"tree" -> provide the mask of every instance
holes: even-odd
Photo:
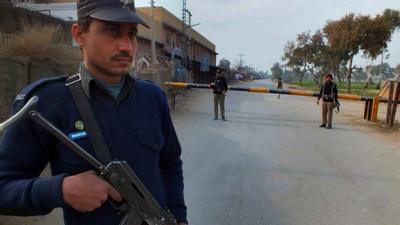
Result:
[[[296,79],[296,74],[292,71],[286,69],[283,71],[282,80],[286,82],[291,82]]]
[[[390,79],[395,77],[395,73],[396,69],[391,67],[388,63],[384,63],[378,65],[368,66],[367,68],[373,77],[378,77],[381,79],[385,80]]]
[[[231,62],[227,59],[223,58],[219,61],[219,65],[218,67],[225,70],[229,71],[230,69]]]
[[[381,64],[383,64],[383,58],[388,44],[391,40],[392,35],[396,30],[400,28],[400,11],[386,9],[382,15],[378,15],[373,19],[369,23],[365,29],[362,44],[362,48],[364,49],[364,53],[368,58],[375,59],[381,54],[382,56]],[[377,86],[379,87],[382,78],[385,79],[383,71],[384,67],[381,66],[380,78],[379,82]],[[385,56],[388,57],[389,53]],[[366,85],[368,86],[368,82]]]
[[[356,82],[360,83],[362,80],[366,80],[368,77],[366,72],[362,70],[364,69],[361,68],[357,68],[354,72],[353,78],[357,81]]]
[[[272,77],[273,79],[277,79],[281,77],[282,77],[283,73],[283,71],[279,63],[277,62],[271,67]]]
[[[297,35],[296,41],[292,41],[287,43],[284,49],[284,54],[281,59],[286,62],[286,66],[290,67],[296,74],[301,85],[302,85],[302,81],[306,72],[310,70],[311,67],[310,58],[312,54],[310,44],[311,39],[310,32],[304,32]]]
[[[305,73],[311,73],[317,85],[323,74],[329,72],[335,74],[338,79],[341,87],[343,79],[347,78],[347,92],[349,93],[351,89],[351,80],[354,70],[358,73],[357,66],[353,65],[353,58],[362,50],[364,55],[371,60],[376,58],[387,47],[387,43],[391,40],[392,34],[398,29],[400,29],[400,11],[396,10],[386,9],[382,15],[378,15],[373,18],[368,16],[349,14],[337,21],[328,21],[322,31],[317,31],[311,37],[310,32],[304,32],[298,35],[296,40],[288,42],[284,48],[284,54],[282,58],[286,66],[290,67],[297,75],[301,84]],[[369,69],[364,72],[369,75]]]
[[[351,80],[353,68],[353,59],[355,55],[357,55],[361,48],[365,27],[367,26],[370,19],[369,16],[354,16],[354,14],[349,14],[344,17],[338,21],[331,21],[327,23],[323,30],[326,35],[328,39],[329,46],[333,52],[337,53],[341,57],[341,61],[348,62],[347,73],[348,86],[347,87],[347,92],[350,93],[351,87]]]
[[[383,52],[381,50],[387,47],[387,41],[390,36],[390,29],[389,24],[382,18],[384,17],[379,17],[378,18],[379,14],[375,19],[370,21],[368,26],[365,29],[361,47],[364,51],[364,55],[372,59],[374,59]]]
[[[307,45],[308,50],[305,58],[311,66],[309,68],[309,72],[312,73],[313,78],[316,85],[318,85],[322,79],[324,74],[330,72],[335,74],[338,70],[340,63],[337,59],[336,55],[330,49],[326,42],[326,39],[323,33],[318,29],[311,37],[310,41]],[[339,79],[339,80],[341,84],[341,79]]]
[[[397,74],[399,80],[400,78],[400,64],[398,64],[395,69],[395,73]]]

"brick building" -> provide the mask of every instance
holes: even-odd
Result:
[[[175,79],[199,83],[207,83],[214,77],[216,69],[216,56],[215,45],[210,41],[192,28],[188,28],[184,35],[182,21],[163,7],[155,7],[155,35],[157,60],[165,67],[174,67],[175,73]],[[15,4],[33,10],[38,11],[69,21],[76,21],[76,1],[74,0],[14,0]],[[149,67],[152,61],[151,56],[151,30],[140,26],[138,37],[139,47],[136,59],[135,68],[138,70]],[[137,10],[141,17],[151,26],[151,7],[138,7]],[[130,2],[130,0],[125,0],[125,2]]]
[[[186,37],[187,43],[185,52],[184,42],[185,36],[182,31],[182,21],[164,8],[162,7],[155,7],[155,31],[156,51],[157,57],[159,62],[164,62],[168,63],[172,60],[177,66],[184,64],[189,73],[188,81],[199,83],[207,83],[214,77],[216,68],[216,58],[217,54],[215,50],[215,45],[199,33],[191,28],[187,29]],[[148,65],[151,60],[151,30],[143,27],[139,27],[139,37],[138,39],[140,48],[138,52],[137,60],[139,69],[145,67],[143,64]],[[151,8],[148,7],[144,8],[137,8],[138,12],[145,21],[149,24],[151,24],[150,12]],[[145,59],[148,59],[148,63]]]

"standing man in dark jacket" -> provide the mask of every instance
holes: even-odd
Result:
[[[228,86],[227,81],[223,76],[222,70],[221,72],[218,68],[216,77],[211,84],[212,89],[213,87],[214,99],[214,113],[215,115],[214,120],[218,120],[218,106],[219,104],[221,117],[223,121],[226,121],[225,116],[225,106],[224,108],[225,101],[225,97],[228,90]]]
[[[317,105],[319,105],[319,102],[321,98],[323,99],[322,108],[322,123],[319,127],[325,127],[328,129],[332,129],[333,111],[335,107],[335,102],[337,102],[338,92],[336,85],[333,81],[333,77],[332,74],[326,74],[325,77],[325,81],[320,90],[319,96],[318,98]]]
[[[283,89],[283,84],[282,79],[280,76],[278,79],[277,85],[277,89]],[[278,93],[277,97],[278,95],[278,99],[280,99],[280,93]]]
[[[152,83],[134,78],[128,72],[137,50],[137,26],[141,24],[147,26],[137,14],[134,9],[118,0],[77,0],[78,22],[72,25],[71,33],[74,39],[81,47],[83,59],[77,74],[68,78],[62,77],[40,80],[29,85],[15,99],[13,110],[18,111],[34,94],[40,97],[35,109],[90,154],[98,158],[89,138],[90,134],[75,103],[68,86],[75,85],[81,89],[83,95],[88,101],[93,111],[106,145],[112,158],[126,161],[137,175],[162,208],[168,207],[180,225],[187,225],[183,188],[182,162],[180,158],[181,150],[170,116],[166,98],[162,90]],[[55,208],[62,207],[64,214],[65,225],[118,225],[122,217],[107,199],[119,202],[123,201],[121,195],[108,183],[98,177],[91,166],[32,120],[25,118],[8,128],[0,140],[0,214],[27,216],[48,214]],[[37,177],[49,162],[53,173],[51,177]]]

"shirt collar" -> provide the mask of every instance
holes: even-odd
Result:
[[[97,81],[95,77],[92,75],[90,73],[85,66],[83,62],[82,61],[79,68],[79,72],[81,76],[81,82],[82,88],[87,97],[90,98],[90,95],[91,87],[95,86],[104,92],[111,97],[112,97],[101,83]],[[134,79],[131,74],[127,74],[125,83],[121,91],[119,99],[121,99],[125,97],[132,91],[132,87],[134,86]]]

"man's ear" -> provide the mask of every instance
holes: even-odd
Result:
[[[76,42],[81,47],[85,46],[84,45],[84,32],[83,32],[81,27],[77,24],[75,24],[77,23],[73,24],[71,28],[71,32],[72,36]]]

